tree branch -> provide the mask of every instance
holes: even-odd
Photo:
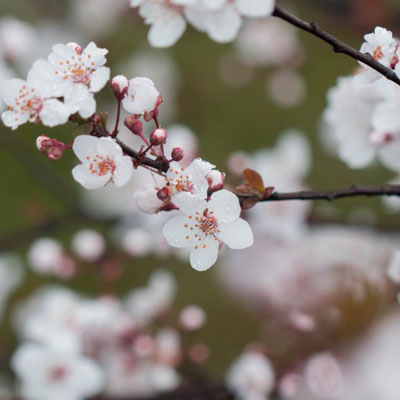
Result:
[[[332,201],[338,199],[350,197],[358,197],[365,196],[369,197],[376,196],[396,196],[400,197],[400,185],[367,186],[362,186],[354,185],[348,188],[335,190],[321,191],[307,191],[289,192],[287,193],[273,192],[270,196],[266,197],[249,194],[250,195],[239,193],[238,196],[241,201],[248,199],[254,200],[257,202],[282,201],[293,200],[300,200],[304,201],[315,200],[323,200]]]
[[[307,22],[290,13],[284,9],[276,5],[273,15],[304,31],[308,32],[324,41],[332,46],[333,50],[338,53],[342,53],[347,55],[356,60],[360,61],[380,73],[388,79],[399,85],[400,85],[400,80],[396,73],[391,69],[386,67],[377,61],[369,54],[362,53],[353,48],[320,28],[315,22]]]

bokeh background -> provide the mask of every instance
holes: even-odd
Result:
[[[356,63],[345,56],[334,54],[326,44],[302,32],[295,33],[302,47],[295,68],[300,94],[293,100],[291,96],[295,86],[280,85],[275,96],[271,90],[271,79],[281,67],[261,66],[251,67],[240,61],[236,44],[218,44],[191,28],[173,48],[162,50],[152,49],[146,39],[147,28],[135,10],[125,7],[109,20],[101,20],[102,9],[83,12],[82,0],[20,0],[12,2],[0,0],[0,27],[7,18],[17,18],[31,25],[39,37],[39,44],[25,43],[24,62],[9,62],[8,66],[16,76],[24,76],[34,59],[48,55],[52,43],[74,41],[84,45],[93,39],[99,47],[109,48],[108,64],[114,75],[124,72],[132,77],[149,69],[149,76],[159,69],[163,72],[169,85],[171,104],[161,105],[160,120],[164,126],[174,123],[185,124],[197,134],[200,146],[199,154],[224,171],[228,171],[227,161],[231,153],[239,150],[251,153],[257,149],[274,146],[282,131],[294,128],[304,132],[312,148],[312,166],[306,181],[309,188],[327,189],[358,184],[382,184],[393,176],[378,164],[363,170],[351,170],[333,155],[325,151],[320,139],[321,116],[326,105],[326,93],[340,75],[349,75],[356,67]],[[65,284],[91,296],[106,293],[124,294],[134,287],[144,284],[153,270],[162,267],[169,269],[177,279],[179,290],[176,305],[199,304],[207,312],[207,324],[198,337],[210,346],[211,354],[203,368],[215,377],[221,378],[234,357],[250,342],[260,341],[275,349],[277,335],[287,334],[285,349],[272,355],[278,366],[286,366],[294,356],[326,348],[327,343],[333,348],[363,334],[378,314],[382,314],[393,307],[373,294],[360,306],[342,305],[347,313],[347,322],[320,341],[313,334],[300,341],[291,337],[290,328],[272,326],[270,314],[250,311],[233,293],[223,289],[218,264],[206,273],[199,273],[191,269],[189,264],[174,257],[149,256],[133,258],[125,255],[111,239],[109,246],[123,263],[123,273],[120,278],[107,283],[100,279],[96,265],[88,266],[75,278]],[[25,125],[16,132],[0,127],[0,167],[2,183],[0,198],[0,251],[15,252],[24,258],[31,241],[43,236],[51,236],[68,245],[73,234],[82,227],[91,227],[109,237],[116,218],[92,217],[82,205],[82,190],[72,179],[71,169],[77,162],[69,152],[58,162],[52,162],[36,150],[35,140],[38,135],[45,134],[67,141],[73,129],[72,125],[51,129],[41,126]],[[316,21],[328,31],[358,48],[364,33],[372,31],[377,25],[390,27],[393,32],[400,34],[400,3],[396,0],[303,0],[282,2],[305,19]],[[380,199],[357,198],[330,203],[313,203],[308,218],[313,226],[339,224],[359,227],[364,232],[372,226],[382,235],[388,235],[395,241],[400,222],[399,216],[386,210]],[[8,371],[8,360],[17,340],[8,321],[14,305],[41,285],[59,280],[33,274],[27,266],[26,279],[9,301],[0,329],[0,368]],[[112,94],[106,87],[98,98],[98,110],[113,110]],[[260,257],[267,266],[269,259],[267,251]],[[228,173],[227,182],[240,182]],[[1,38],[8,34],[6,26],[0,33]],[[243,274],[248,266],[243,262]]]

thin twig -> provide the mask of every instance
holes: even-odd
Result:
[[[259,202],[281,201],[294,200],[308,201],[311,200],[324,200],[331,201],[342,198],[366,196],[368,197],[377,196],[400,196],[400,185],[365,186],[352,185],[351,187],[343,189],[322,191],[302,191],[283,193],[285,192],[274,192],[268,197],[259,196],[258,201],[255,195],[238,194],[238,196],[242,201],[246,199],[253,199]]]
[[[367,65],[398,85],[400,85],[400,80],[396,73],[390,68],[386,67],[373,58],[370,54],[366,54],[359,51],[350,46],[323,30],[314,22],[307,22],[301,19],[282,8],[277,5],[272,16],[279,18],[300,29],[310,33],[331,45],[333,49],[336,53],[342,53]]]

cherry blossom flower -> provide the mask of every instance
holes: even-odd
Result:
[[[98,48],[92,41],[83,51],[80,46],[75,43],[61,44],[57,44],[52,47],[52,52],[48,57],[48,62],[51,67],[46,75],[49,80],[55,80],[54,86],[64,98],[66,104],[76,108],[80,115],[84,118],[88,118],[94,114],[96,107],[96,103],[93,93],[99,92],[105,85],[110,77],[110,69],[104,66],[106,59],[107,49]]]
[[[186,168],[175,162],[171,162],[169,170],[167,172],[166,182],[169,193],[173,200],[176,196],[183,193],[186,195],[198,197],[202,199],[206,199],[209,185],[207,178],[215,166],[199,158],[196,159]]]
[[[85,229],[76,233],[73,238],[71,246],[74,253],[83,260],[89,262],[93,262],[99,259],[103,254],[105,250],[106,246],[105,241],[102,235],[95,231],[90,229]]]
[[[272,391],[275,383],[275,374],[271,363],[267,357],[260,353],[253,351],[247,351],[242,354],[232,365],[228,371],[225,380],[228,387],[237,397],[235,398],[242,400],[257,400],[266,399]]]
[[[76,138],[73,145],[73,150],[82,163],[74,168],[72,172],[74,179],[87,189],[91,190],[100,188],[112,181],[116,187],[123,187],[131,178],[133,171],[132,161],[129,156],[124,156],[121,148],[112,138],[97,138],[85,135]]]
[[[151,26],[148,36],[148,40],[153,47],[168,47],[173,45],[183,34],[186,28],[186,21],[183,15],[183,9],[179,4],[179,0],[131,0],[131,7],[139,7],[139,14],[145,19],[145,23]]]
[[[231,249],[243,249],[253,244],[253,235],[249,224],[244,220],[240,218],[241,209],[238,198],[231,192],[224,190],[220,190],[212,195],[210,201],[208,202],[200,198],[189,196],[176,196],[174,201],[184,215],[175,217],[168,221],[164,227],[163,233],[167,241],[171,246],[181,248],[190,248],[190,262],[193,268],[199,271],[204,271],[210,268],[217,260],[220,242],[227,244]]]
[[[132,114],[141,115],[145,113],[149,113],[155,110],[161,102],[161,97],[152,80],[147,78],[137,77],[130,80],[127,94],[123,100],[122,103],[125,110]]]
[[[96,395],[103,389],[104,383],[104,376],[102,370],[94,361],[79,355],[52,350],[35,344],[22,344],[13,355],[11,365],[21,382],[21,393],[24,398],[32,400],[52,400],[56,399],[75,400],[79,400]]]
[[[41,76],[40,65],[36,62],[28,74],[27,81],[21,79],[15,78],[6,81],[2,88],[1,93],[4,103],[8,106],[8,110],[2,113],[2,119],[4,124],[14,130],[26,122],[36,122],[40,121],[45,125],[51,127],[64,124],[68,121],[69,116],[77,110],[72,105],[66,105],[59,100],[51,97],[58,96],[52,90],[51,85],[44,84]]]
[[[365,41],[362,45],[360,51],[363,53],[368,53],[377,61],[387,67],[394,69],[399,60],[397,55],[398,45],[391,32],[384,28],[380,27],[376,27],[374,33],[372,33],[365,35]],[[358,75],[358,79],[367,82],[372,82],[380,79],[383,75],[370,67],[360,62],[363,67],[362,73]]]

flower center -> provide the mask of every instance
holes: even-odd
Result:
[[[218,223],[217,219],[213,216],[213,212],[208,213],[208,209],[207,209],[203,211],[203,216],[198,219],[199,223],[199,228],[204,234],[208,235],[212,235],[216,236],[216,233],[219,232],[218,227]]]
[[[53,366],[50,370],[48,375],[50,380],[53,381],[60,381],[64,379],[68,374],[68,370],[66,367],[62,366]]]
[[[92,161],[90,156],[85,157],[89,163],[89,169],[93,175],[94,174],[95,174],[99,176],[103,176],[111,172],[112,174],[115,170],[116,166],[114,160],[112,160],[109,156],[105,157],[98,155],[93,159]]]
[[[43,100],[39,97],[35,95],[35,88],[31,88],[24,85],[19,91],[18,96],[14,98],[15,107],[8,107],[9,111],[13,111],[16,114],[23,113],[21,114],[29,113],[31,118],[35,118],[40,112],[43,106]]]
[[[182,167],[180,171],[176,169],[170,168],[170,170],[173,175],[166,179],[167,185],[168,185],[170,194],[178,193],[183,192],[188,192],[193,193],[194,189],[194,185],[189,175],[184,174],[185,169]]]
[[[59,66],[56,71],[56,75],[61,76],[62,79],[66,80],[70,79],[73,83],[78,84],[80,83],[85,85],[89,85],[91,79],[91,75],[94,70],[95,64],[94,62],[90,62],[91,55],[87,55],[87,60],[84,60],[83,57],[78,54],[76,56],[74,55],[69,59],[65,61],[60,61]]]
[[[382,47],[380,46],[378,46],[373,53],[373,57],[375,60],[379,60],[383,58],[384,56],[382,51]]]

